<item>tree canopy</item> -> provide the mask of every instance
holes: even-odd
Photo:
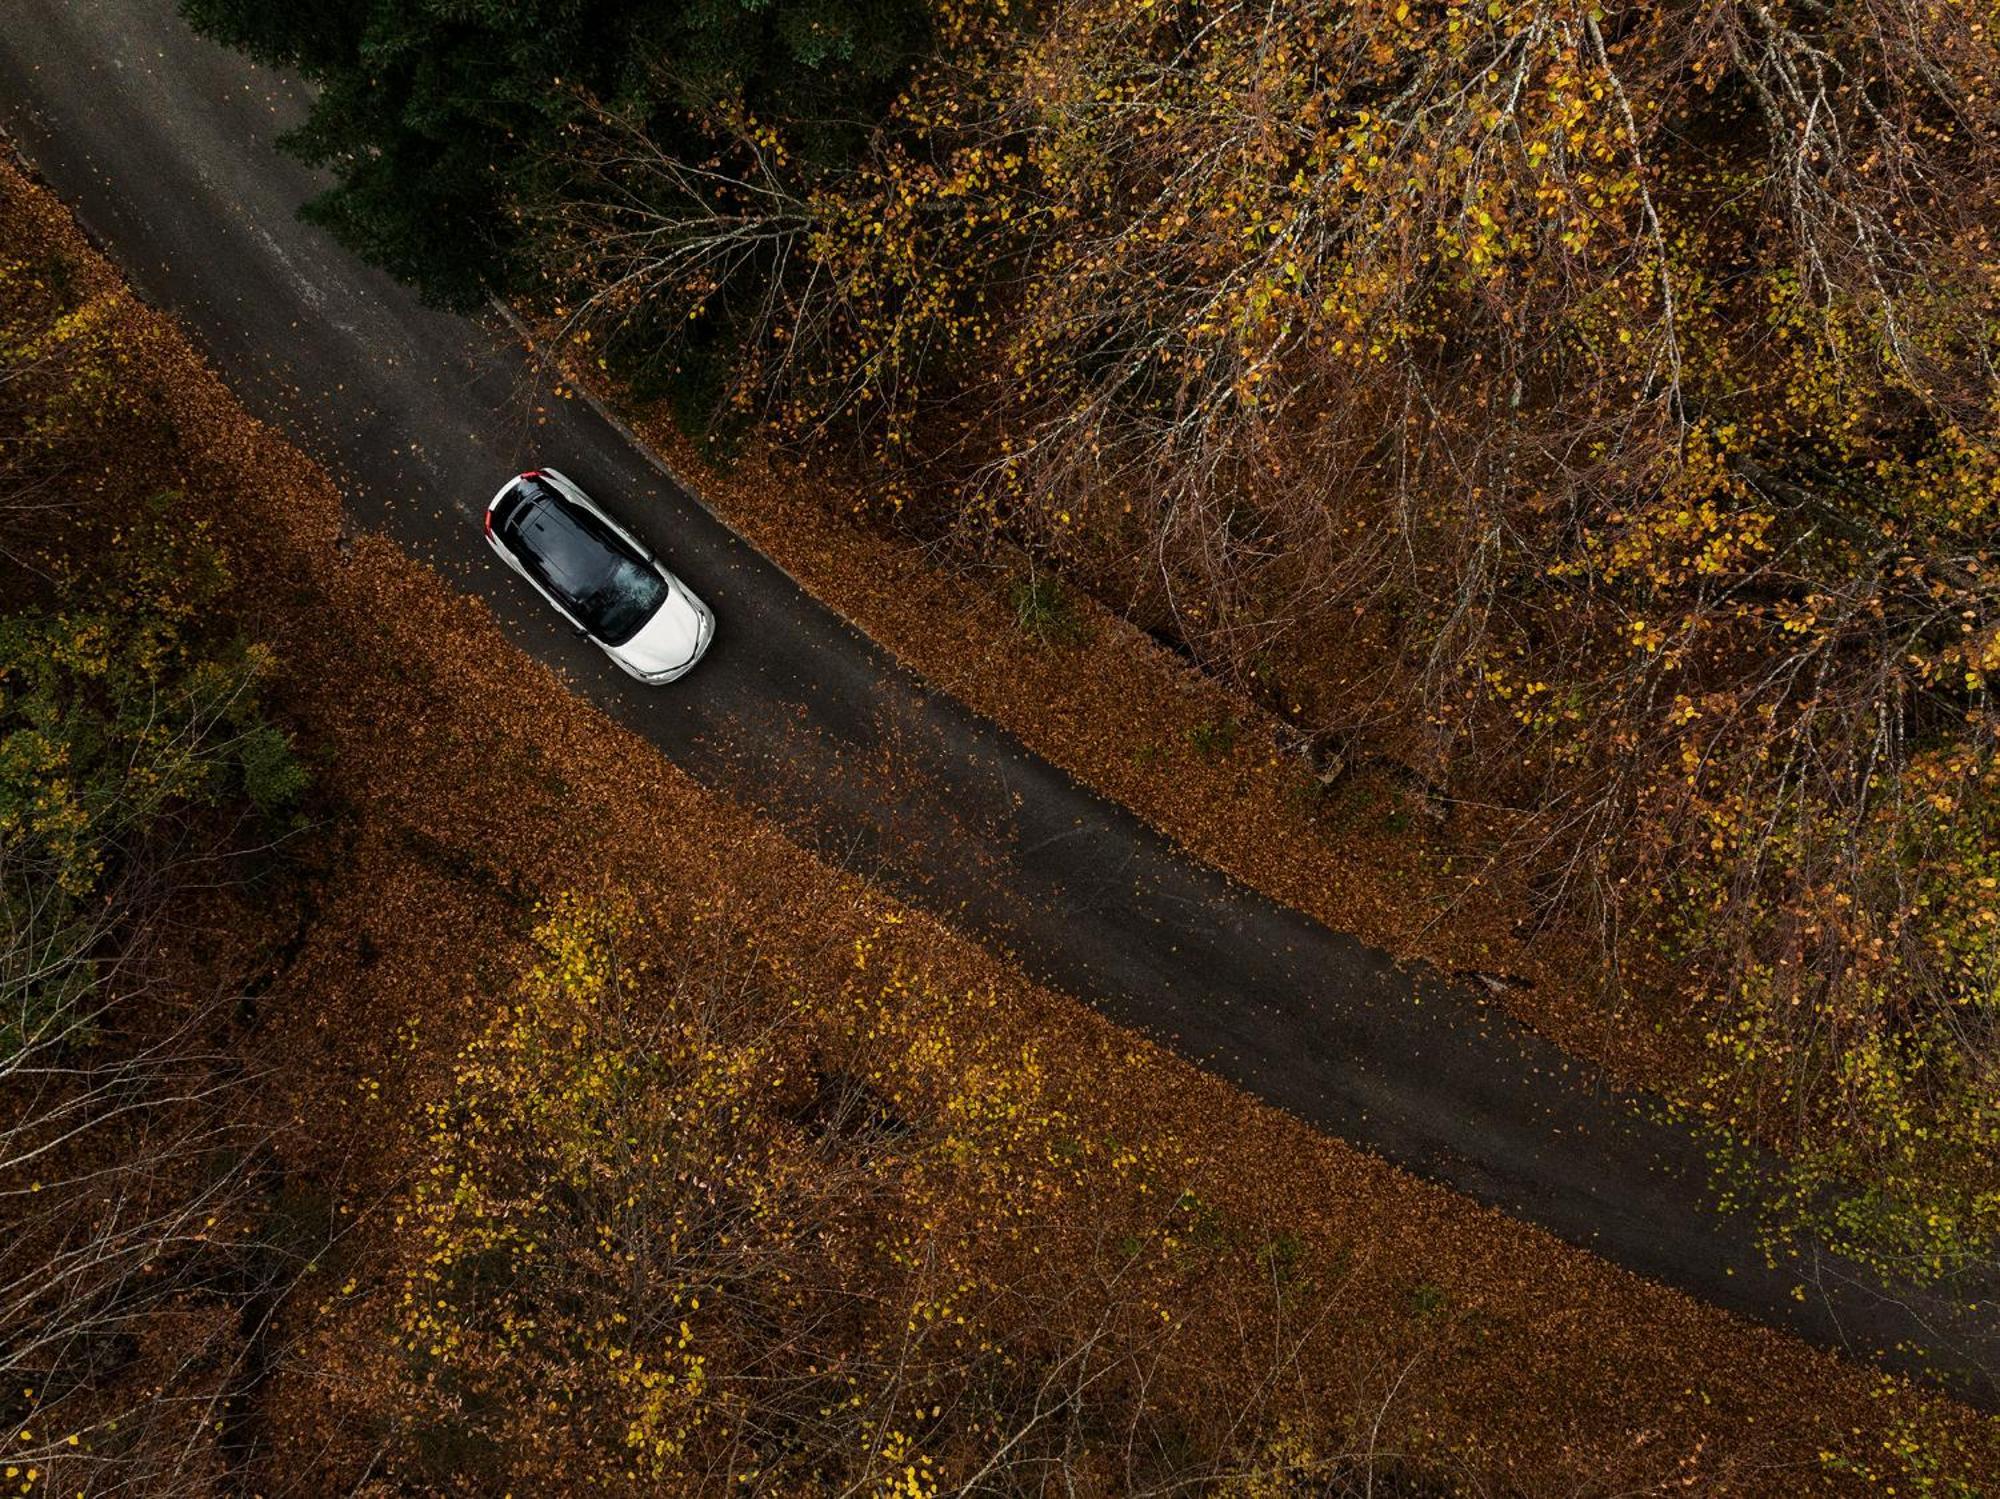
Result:
[[[1382,0],[1260,8],[1205,0],[1057,5],[1024,26],[999,2],[940,0],[941,47],[915,72],[865,157],[835,179],[790,172],[782,133],[738,137],[692,198],[673,148],[615,112],[589,119],[564,159],[573,186],[547,208],[552,273],[575,317],[683,337],[730,317],[735,399],[801,446],[852,433],[884,513],[927,536],[999,534],[1265,696],[1315,752],[1391,755],[1451,805],[1503,806],[1516,836],[1486,853],[1543,895],[1544,915],[1601,938],[1614,1008],[1646,977],[1711,1066],[1691,1096],[1724,1127],[1783,1144],[1799,1173],[1786,1209],[1813,1218],[1832,1196],[1839,1242],[1935,1274],[2000,1244],[2000,1187],[1992,1173],[2000,1031],[1991,879],[2000,598],[1995,592],[2000,115],[1993,6],[1850,0],[1696,6],[1575,0]]]
[[[264,40],[221,0],[189,0],[211,29],[299,63],[325,90],[294,143],[344,176],[315,210],[380,259],[449,294],[460,270],[532,272],[546,309],[605,350],[817,454],[838,434],[870,469],[863,506],[929,540],[1000,537],[1268,700],[1320,766],[1360,748],[1406,767],[1441,806],[1498,810],[1510,837],[1474,850],[1541,895],[1541,914],[1601,943],[1608,1008],[1647,1013],[1709,1059],[1682,1097],[1731,1132],[1783,1147],[1797,1170],[1785,1211],[1824,1219],[1842,1246],[1935,1275],[2000,1247],[2000,1024],[1994,672],[2000,671],[2000,382],[1993,355],[2000,322],[2000,16],[1991,0],[1736,0],[1694,7],[1655,0],[1312,0],[1273,9],[1212,0],[1074,0],[1018,12],[1003,0],[956,0],[822,23],[792,9],[395,4],[269,20]]]
[[[468,5],[448,0],[304,0],[183,0],[183,12],[197,28],[276,67],[295,71],[317,89],[307,119],[284,137],[288,149],[339,179],[305,211],[359,253],[446,305],[469,306],[489,287],[522,277],[520,206],[543,191],[552,143],[587,98],[637,113],[650,131],[699,153],[690,114],[707,109],[782,121],[819,155],[834,158],[866,138],[857,127],[879,110],[926,33],[925,7],[916,0],[490,0]]]

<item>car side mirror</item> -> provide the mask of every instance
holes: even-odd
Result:
[[[587,629],[579,627],[574,632],[577,638],[582,639],[589,639],[589,633]]]

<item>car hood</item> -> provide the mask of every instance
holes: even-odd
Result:
[[[702,616],[683,589],[675,585],[657,611],[646,621],[632,638],[611,650],[629,668],[642,674],[651,675],[681,667],[693,657],[699,648],[703,626]]]

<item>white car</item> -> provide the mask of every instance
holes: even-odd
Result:
[[[644,683],[667,683],[687,673],[707,650],[714,633],[714,614],[685,584],[557,470],[547,468],[525,472],[503,484],[485,509],[485,534],[496,552],[524,577],[584,636],[594,641],[622,669]]]

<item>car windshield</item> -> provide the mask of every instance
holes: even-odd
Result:
[[[534,493],[511,530],[525,561],[592,635],[612,647],[627,642],[664,602],[669,589],[664,577],[596,516],[569,501],[550,486],[531,482]]]
[[[579,615],[595,636],[613,647],[627,642],[659,608],[667,597],[668,587],[656,573],[642,565],[621,557],[614,559],[605,573],[599,578],[579,604]]]

